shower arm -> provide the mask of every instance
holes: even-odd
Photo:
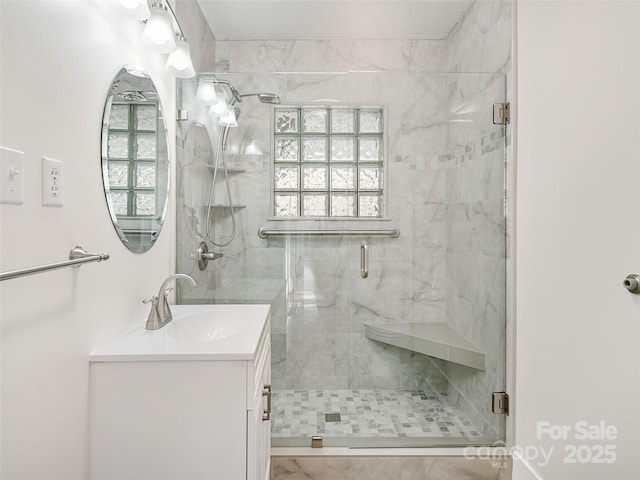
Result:
[[[231,107],[237,103],[242,103],[242,95],[240,95],[239,91],[235,88],[231,82],[224,80],[214,79],[213,84],[219,84],[226,85],[230,91],[232,96],[230,102]]]
[[[227,86],[231,93],[232,97],[229,103],[230,106],[234,106],[238,103],[242,102],[244,97],[257,96],[261,103],[276,104],[280,103],[280,99],[278,95],[270,93],[259,92],[255,92],[240,94],[238,90],[234,87],[232,83],[226,80],[213,79],[213,84],[219,84]]]

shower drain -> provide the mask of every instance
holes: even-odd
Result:
[[[325,422],[329,423],[332,422],[341,422],[341,414],[339,413],[326,413],[325,416]]]

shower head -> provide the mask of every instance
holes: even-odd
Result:
[[[263,94],[258,94],[258,98],[261,103],[275,104],[279,104],[280,102],[280,97],[277,95],[269,93],[261,93]]]
[[[259,101],[266,104],[280,104],[280,99],[278,95],[270,93],[250,93],[248,94],[243,94],[239,95],[240,98],[252,96],[257,96]]]

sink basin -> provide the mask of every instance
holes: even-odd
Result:
[[[118,337],[99,347],[90,354],[90,362],[182,361],[205,360],[254,360],[260,339],[269,333],[270,317],[270,305],[260,304],[194,304],[192,305],[171,305],[173,320],[162,328],[155,330],[145,330],[145,318],[138,318],[135,325],[125,331]]]
[[[176,340],[185,341],[200,341],[204,342],[222,339],[239,334],[243,329],[242,317],[238,312],[227,310],[211,310],[179,317],[175,316],[171,323],[168,326],[168,334]]]

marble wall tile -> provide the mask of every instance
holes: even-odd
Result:
[[[498,440],[504,439],[505,431],[504,416],[486,413],[488,409],[490,413],[490,407],[491,391],[504,391],[504,380],[502,375],[498,376],[492,372],[480,372],[455,364],[448,364],[446,368],[449,398],[453,400],[465,413],[471,421],[484,436]]]
[[[422,166],[424,167],[411,172],[411,190],[413,193],[413,205],[430,205],[428,204],[442,205],[442,199],[444,199],[446,194],[446,176],[447,172],[444,170],[434,169],[429,166]]]
[[[218,41],[216,51],[217,62],[216,67],[217,72],[336,72],[359,71],[398,71],[442,72],[447,70],[445,66],[448,59],[444,42],[424,40],[342,40],[294,41]]]
[[[333,40],[316,42],[316,65],[320,71],[409,71],[416,69],[423,71],[439,71],[442,64],[443,53],[439,42],[417,41],[361,40]]]
[[[221,72],[229,71],[234,72],[300,72],[317,71],[313,68],[315,61],[314,41],[248,41],[218,41],[216,54],[217,60],[216,71]]]
[[[175,14],[183,30],[184,35],[189,44],[194,68],[197,72],[204,72],[213,71],[216,63],[215,56],[215,39],[201,12],[200,8],[195,0],[171,0]]]
[[[476,0],[469,9],[463,18],[450,33],[447,38],[447,56],[446,63],[448,67],[447,71],[458,72],[501,72],[506,73],[511,56],[512,12],[514,0]]]

